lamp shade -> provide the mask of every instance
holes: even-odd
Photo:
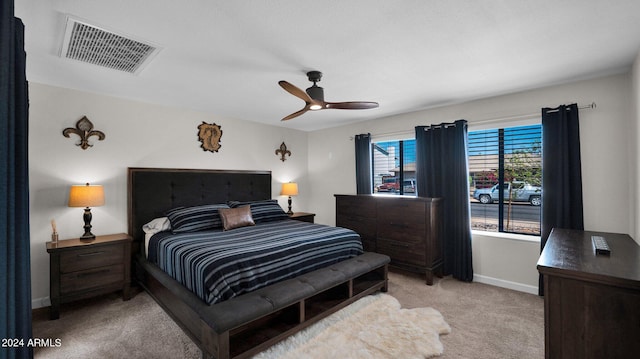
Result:
[[[284,183],[282,184],[281,195],[291,196],[295,196],[298,195],[298,188],[297,183],[293,182],[288,182],[290,183]]]
[[[72,185],[69,194],[68,207],[91,207],[102,206],[105,202],[103,186],[101,185],[91,185],[90,186],[88,182],[86,185]]]

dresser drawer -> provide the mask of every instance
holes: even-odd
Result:
[[[391,257],[392,261],[397,261],[419,266],[424,266],[426,262],[426,252],[424,243],[398,241],[386,238],[378,237],[376,244],[376,251],[379,253],[385,254]]]
[[[425,243],[425,238],[426,224],[423,222],[410,221],[403,219],[391,220],[386,218],[379,221],[377,234],[378,238],[382,238],[389,239],[401,242],[412,243]]]
[[[343,217],[339,217],[336,222],[336,226],[350,229],[358,233],[361,237],[371,239],[375,239],[376,235],[376,221],[373,219],[359,217],[345,216]]]
[[[93,288],[98,288],[113,283],[124,282],[124,264],[117,264],[103,267],[95,268],[64,274],[60,276],[60,289],[62,295]]]
[[[426,219],[426,211],[424,202],[408,198],[386,198],[378,203],[378,218],[395,222],[399,221],[406,222],[415,222],[424,223]]]
[[[351,196],[336,196],[336,214],[338,218],[344,216],[376,219],[376,202],[375,198],[369,197],[365,197],[355,198]]]
[[[65,251],[60,253],[60,269],[61,273],[68,273],[92,268],[103,267],[109,265],[123,263],[125,249],[123,244],[114,244],[116,245],[98,246],[91,246],[87,248],[76,249],[71,251]]]

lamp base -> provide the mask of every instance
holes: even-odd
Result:
[[[95,235],[90,232],[86,233],[84,233],[79,239],[82,241],[91,241],[95,239],[96,237]]]
[[[290,195],[288,198],[288,209],[287,213],[288,215],[292,215],[293,214],[292,209],[292,199]]]
[[[84,233],[79,239],[83,241],[90,241],[94,240],[96,236],[90,232],[92,227],[91,225],[92,215],[89,207],[85,207],[84,212],[83,219],[85,224],[83,228],[85,232]]]

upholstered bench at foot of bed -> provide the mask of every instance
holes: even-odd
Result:
[[[178,323],[190,335],[203,351],[203,357],[212,357],[220,359],[251,356],[289,335],[336,311],[363,296],[379,290],[387,291],[387,268],[390,258],[381,254],[367,252],[359,256],[280,282],[214,305],[208,305],[186,289],[155,266],[147,263],[142,267],[165,288],[159,290],[157,286],[145,287],[150,293],[176,320],[185,314],[193,318],[198,317],[200,321],[210,329],[206,335],[202,326],[194,326],[193,319],[188,323]],[[285,317],[293,313],[300,316],[285,328],[282,333],[252,347],[239,349],[234,348],[234,343],[251,340],[242,337],[241,328],[253,328],[252,325],[270,318]],[[312,304],[321,302],[324,294],[329,293],[327,303],[320,303],[321,310],[311,308]],[[166,290],[185,304],[179,304]],[[304,314],[307,309],[310,314]],[[335,295],[334,290],[339,294]]]
[[[203,318],[207,318],[207,323],[219,333],[232,329],[238,326],[266,315],[318,293],[357,277],[389,263],[389,257],[375,253],[367,252],[359,256],[278,283],[208,307],[201,313]]]

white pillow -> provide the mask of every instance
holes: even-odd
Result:
[[[144,225],[143,226],[143,230],[145,233],[145,256],[148,256],[148,246],[150,238],[155,234],[162,231],[166,231],[171,229],[170,220],[166,217],[159,217],[161,218],[156,218]]]

